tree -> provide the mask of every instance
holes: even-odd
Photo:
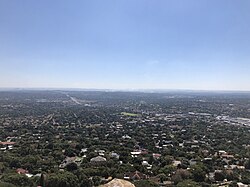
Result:
[[[205,180],[206,176],[206,169],[204,165],[202,164],[197,164],[193,166],[191,170],[191,172],[193,176],[194,181],[199,182],[203,182]]]
[[[25,187],[23,186],[28,187],[32,187],[34,185],[32,181],[33,180],[31,180],[25,175],[14,174],[16,173],[12,174],[7,174],[2,176],[1,180],[4,182],[10,183],[16,185],[16,186]]]
[[[46,180],[47,187],[77,187],[79,186],[77,177],[73,174],[69,172],[65,172],[63,173],[55,173],[48,175],[47,182]]]
[[[80,187],[92,187],[93,185],[93,183],[86,175],[82,174],[81,175],[79,178],[80,183]]]
[[[182,169],[178,169],[174,175],[173,175],[172,179],[174,182],[176,184],[182,181],[190,178],[191,176],[190,172],[186,170]]]
[[[46,175],[42,173],[40,178],[39,181],[39,185],[43,187],[45,187]]]
[[[248,169],[250,169],[250,159],[248,159],[245,164],[245,168]]]
[[[155,183],[151,181],[145,180],[140,180],[142,181],[138,181],[134,182],[135,186],[138,187],[157,187],[159,186]]]
[[[250,173],[249,172],[245,172],[243,173],[242,174],[242,178],[241,182],[245,183],[246,184],[250,184]]]
[[[4,164],[5,163],[0,162],[0,174],[3,173],[6,168]]]
[[[16,186],[10,183],[2,182],[0,182],[0,187],[16,187]]]
[[[228,185],[230,186],[228,187],[238,187],[238,185],[236,181],[234,181]]]
[[[66,149],[64,154],[69,157],[73,157],[76,156],[76,155],[73,149],[71,148],[67,148],[69,149]]]
[[[226,177],[224,173],[222,172],[215,172],[215,173],[214,177],[215,181],[223,181]]]
[[[92,180],[94,184],[94,186],[99,186],[101,182],[101,178],[97,176],[94,176],[92,179]]]
[[[161,178],[160,179],[161,184],[162,183],[167,180],[167,176],[163,173],[159,174],[157,177]]]
[[[180,182],[184,180],[182,179],[181,175],[176,175],[176,174],[172,176],[172,182],[173,180],[174,184],[178,184]]]
[[[66,170],[71,172],[72,171],[78,170],[77,169],[78,167],[76,163],[73,162],[66,165]]]
[[[9,163],[9,167],[12,168],[20,168],[21,166],[20,159],[16,158],[12,158],[14,159]]]
[[[171,165],[166,165],[165,167],[160,169],[159,172],[162,173],[166,174],[167,175],[171,174],[175,169],[175,167]]]
[[[183,181],[178,183],[177,186],[178,187],[199,187],[199,185],[195,182],[191,180],[185,180]]]

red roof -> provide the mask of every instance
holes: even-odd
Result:
[[[28,172],[29,171],[22,168],[18,168],[17,170],[16,168],[16,172],[19,174],[27,174]]]
[[[148,177],[148,176],[144,174],[139,172],[140,171],[136,171],[134,172],[133,172],[125,174],[125,176],[126,176],[133,180],[138,180],[147,179]]]
[[[161,154],[153,153],[153,157],[156,158],[160,158],[161,156]]]
[[[16,143],[14,142],[0,142],[0,145],[14,145]]]

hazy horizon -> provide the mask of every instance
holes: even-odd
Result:
[[[68,87],[62,88],[56,88],[50,87],[52,88],[34,87],[10,87],[8,88],[0,87],[0,92],[3,91],[74,91],[79,92],[89,91],[100,92],[133,92],[152,93],[237,93],[250,93],[250,91],[246,90],[209,90],[181,89],[122,89],[96,88],[66,88]]]
[[[111,0],[103,1],[99,0],[83,1],[77,0],[72,2],[59,0],[51,1],[47,0],[41,1],[24,0],[0,1],[0,67],[0,88],[12,88],[85,89],[136,90],[173,90],[250,91],[250,1],[246,0],[237,1],[231,0],[204,0],[200,1],[192,0],[161,0],[157,1],[145,0],[121,0],[117,1]]]

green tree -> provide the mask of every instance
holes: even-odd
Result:
[[[228,187],[238,187],[238,185],[236,181],[234,181],[228,185],[230,186]]]
[[[161,184],[162,183],[167,180],[167,176],[163,173],[159,174],[157,177],[161,178],[160,179]]]
[[[27,187],[32,187],[34,185],[32,180],[31,180],[25,175],[14,174],[16,173],[12,174],[6,174],[2,176],[1,180],[4,182],[10,183],[13,184],[17,186],[24,187],[24,186]]]
[[[190,178],[191,176],[190,172],[186,170],[182,169],[180,169],[176,171],[172,178],[172,179],[174,182],[176,184],[182,181]]]
[[[63,173],[55,173],[48,175],[47,181],[46,184],[47,187],[77,187],[79,186],[77,177],[73,174],[69,172],[65,172]]]
[[[245,164],[245,168],[248,169],[250,169],[250,159],[248,159]]]
[[[92,179],[92,180],[94,184],[94,186],[99,186],[101,183],[101,178],[97,176],[94,176]]]
[[[223,181],[226,177],[225,173],[223,172],[215,172],[215,173],[214,177],[215,181]]]
[[[175,171],[176,168],[174,166],[170,165],[166,165],[166,166],[160,169],[159,172],[162,173],[166,174],[167,175],[171,174],[174,170]]]
[[[2,182],[0,182],[0,187],[16,187],[16,186],[10,183]]]
[[[178,183],[177,186],[178,187],[199,187],[199,185],[195,182],[191,180],[185,180],[183,181]]]
[[[81,175],[79,178],[80,183],[80,187],[92,187],[93,185],[93,183],[86,175],[82,174]]]
[[[76,163],[73,162],[66,165],[66,170],[71,172],[72,171],[78,170],[77,169],[78,167]]]
[[[145,180],[140,180],[142,181],[138,181],[134,182],[135,186],[138,187],[157,187],[159,186],[155,183],[151,181]]]
[[[241,178],[243,179],[240,181],[246,184],[250,184],[250,172],[244,172],[243,174],[242,172],[242,177]]]
[[[206,176],[206,169],[204,165],[202,164],[197,164],[193,166],[192,167],[191,172],[193,176],[194,181],[199,182],[203,182],[205,180]]]

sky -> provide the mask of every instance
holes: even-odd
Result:
[[[39,0],[0,0],[0,88],[86,88],[109,89],[179,89],[202,90],[250,90],[250,0],[244,0],[104,0]]]

